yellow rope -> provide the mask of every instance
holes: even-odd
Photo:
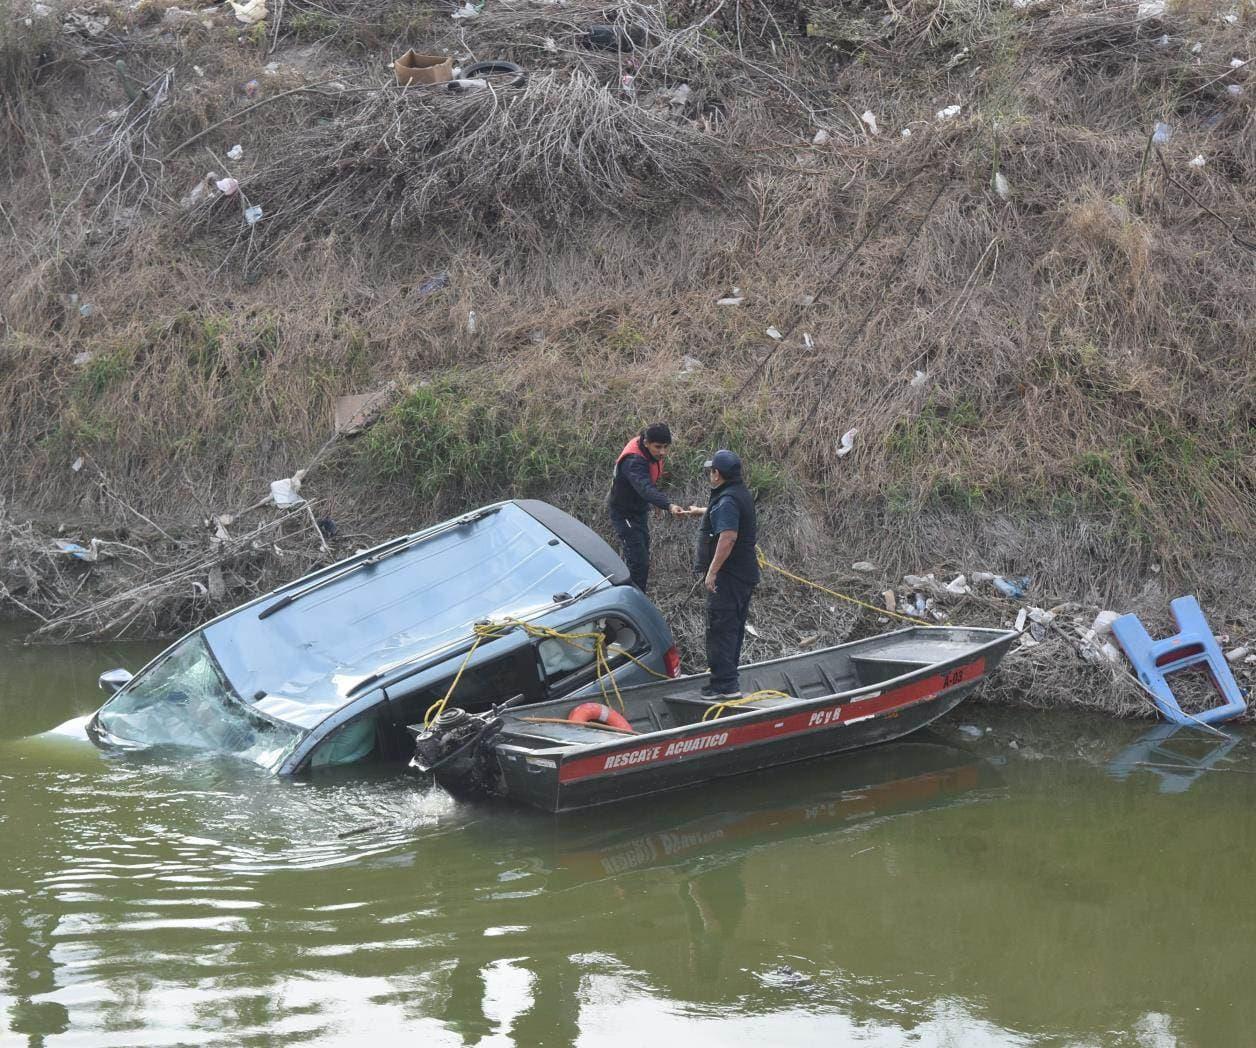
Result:
[[[766,689],[747,694],[735,699],[730,699],[719,703],[707,709],[701,718],[703,722],[710,720],[717,720],[726,709],[739,706],[760,699],[774,698],[789,699],[793,697],[781,691]]]
[[[760,547],[756,547],[756,555],[760,566],[774,571],[794,581],[814,588],[831,596],[874,612],[880,615],[885,615],[915,624],[933,628],[936,624],[924,620],[885,609],[853,598],[795,574],[775,564],[768,559]]]
[[[424,728],[429,728],[431,724],[443,711],[457,686],[470,660],[481,643],[485,640],[500,636],[504,628],[491,623],[476,623],[472,626],[475,638],[444,696],[429,707],[424,716]]]
[[[492,622],[474,624],[472,628],[475,638],[444,696],[429,707],[424,716],[424,727],[428,727],[445,708],[473,655],[483,641],[497,638],[514,628],[519,628],[533,638],[559,640],[581,651],[593,654],[599,688],[608,705],[617,700],[621,711],[626,708],[607,655],[622,655],[648,673],[660,679],[671,680],[669,676],[653,669],[624,649],[617,646],[608,646],[604,635],[598,631],[569,633],[517,619],[509,618]],[[592,641],[592,647],[587,647],[580,641]],[[606,687],[609,678],[610,690]]]

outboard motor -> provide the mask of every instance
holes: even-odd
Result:
[[[429,727],[416,736],[415,753],[410,766],[422,771],[432,773],[440,785],[451,793],[469,795],[483,795],[493,792],[493,776],[488,757],[479,745],[502,727],[500,718],[473,716],[459,708],[447,708],[438,715]]]

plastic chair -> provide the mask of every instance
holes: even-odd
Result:
[[[1172,600],[1170,607],[1179,632],[1174,636],[1154,642],[1136,615],[1128,614],[1113,621],[1112,630],[1139,678],[1152,695],[1156,705],[1167,719],[1178,724],[1212,724],[1231,719],[1243,713],[1246,708],[1245,700],[1195,596],[1189,595]],[[1198,666],[1206,667],[1223,704],[1195,714],[1186,714],[1180,707],[1166,679],[1169,674]]]

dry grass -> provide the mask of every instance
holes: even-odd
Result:
[[[1229,58],[1252,51],[1252,28],[1174,6],[1163,21],[1135,21],[1129,5],[912,4],[877,42],[830,47],[800,36],[789,5],[679,8],[623,3],[612,8],[496,2],[465,24],[422,8],[432,39],[458,57],[511,57],[533,70],[527,86],[458,97],[399,91],[381,81],[387,56],[374,52],[364,78],[282,97],[246,114],[242,84],[260,77],[264,99],[304,83],[300,73],[263,74],[269,44],[190,24],[170,40],[144,30],[75,44],[69,60],[24,82],[22,126],[38,128],[43,152],[23,151],[0,202],[0,406],[0,493],[28,507],[108,519],[117,510],[68,465],[86,451],[132,505],[154,519],[206,516],[245,501],[297,467],[327,438],[336,395],[428,382],[370,435],[346,446],[313,483],[332,516],[380,536],[465,505],[527,490],[599,522],[608,459],[644,418],[669,417],[680,438],[671,482],[698,500],[700,453],[726,443],[745,453],[765,510],[765,542],[779,560],[872,597],[907,571],[993,570],[1034,576],[1041,603],[1069,599],[1160,614],[1170,597],[1191,590],[1239,635],[1255,607],[1249,515],[1256,500],[1256,333],[1250,240],[1256,211],[1256,85]],[[876,626],[774,583],[762,591],[754,657]],[[684,537],[660,531],[660,599],[694,652],[699,604],[689,597]],[[313,6],[292,1],[278,30],[282,66],[290,33],[324,40],[338,74],[363,52],[342,4],[324,3],[337,25],[294,21]],[[180,212],[176,201],[208,170],[234,174],[267,217],[248,228],[235,198]],[[117,79],[84,77],[123,55],[139,80],[175,67],[169,100],[142,116]],[[592,51],[580,41],[594,15],[641,31],[632,51]],[[377,47],[420,43],[390,21],[397,7],[372,0],[362,15]],[[867,558],[881,569],[876,581],[841,577],[834,569]],[[1143,162],[1154,121],[1173,124],[1173,140]],[[224,118],[233,120],[171,157],[171,149]],[[854,454],[837,457],[837,440],[857,427]],[[448,271],[449,288],[423,294],[424,280]],[[1039,695],[1063,691],[1033,664]],[[808,145],[817,124],[835,133],[827,147]],[[949,123],[934,114],[954,101],[965,108]],[[880,136],[858,122],[865,108],[876,113]],[[231,166],[224,152],[239,140],[246,158]],[[1010,187],[1006,201],[991,188],[996,170]],[[682,82],[691,88],[683,106],[667,101]],[[742,306],[714,305],[737,285]],[[501,449],[527,469],[501,469]]]

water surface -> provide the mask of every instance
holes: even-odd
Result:
[[[178,753],[107,759],[77,740],[33,736],[94,708],[96,674],[118,663],[137,668],[154,646],[17,648],[9,629],[0,642],[0,1044],[60,1045],[421,1043],[433,1045],[722,1045],[751,1040],[772,1045],[1232,1045],[1250,1042],[1256,1006],[1241,984],[1253,959],[1256,919],[1245,903],[1256,801],[1256,751],[1247,735],[1225,740],[1088,717],[963,707],[939,728],[888,747],[571,818],[460,804],[406,774],[344,774],[288,783],[234,762]]]

